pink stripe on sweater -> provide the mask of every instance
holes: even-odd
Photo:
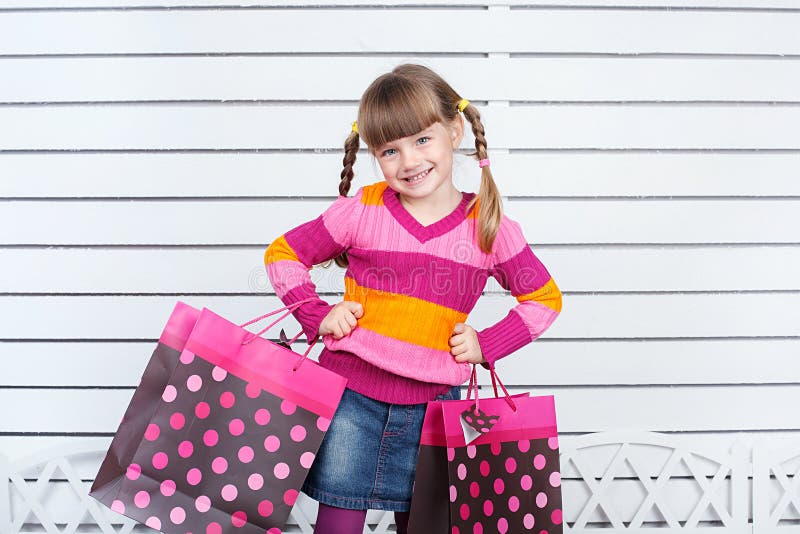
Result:
[[[488,268],[491,264],[490,256],[481,252],[475,245],[475,219],[466,219],[459,225],[445,234],[422,243],[409,233],[383,205],[364,206],[364,219],[369,221],[369,225],[363,225],[354,233],[352,245],[359,248],[428,254],[482,268]]]
[[[529,247],[526,239],[523,234],[519,223],[510,219],[504,215],[502,219],[500,228],[493,246],[495,251],[495,262],[499,264],[504,262],[517,255],[524,248]]]
[[[288,293],[295,288],[311,282],[311,280],[308,269],[301,263],[297,261],[287,260],[282,260],[265,265],[267,273],[276,294],[280,297]]]
[[[363,192],[360,187],[352,197],[339,196],[324,212],[321,216],[325,227],[333,240],[338,243],[344,245],[349,244],[351,233],[356,226],[363,205],[361,202]]]
[[[323,335],[323,342],[328,349],[333,351],[342,350],[356,354],[366,361],[383,369],[396,374],[420,381],[451,385],[460,385],[468,380],[471,372],[471,366],[466,363],[457,363],[451,353],[405,342],[378,334],[362,327],[357,326],[349,335],[337,340],[330,335]],[[389,353],[392,357],[381,357]]]
[[[525,301],[514,307],[512,311],[518,313],[527,327],[531,335],[532,339],[538,338],[555,320],[560,313],[536,301],[530,300]]]

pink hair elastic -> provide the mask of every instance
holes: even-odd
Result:
[[[489,159],[481,159],[479,162],[479,167],[482,168],[489,165],[490,164]]]

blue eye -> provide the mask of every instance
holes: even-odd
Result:
[[[418,142],[419,142],[423,140],[430,140],[430,137],[426,136],[424,136],[420,138],[419,137]],[[420,143],[423,144],[425,143]]]
[[[388,153],[391,152],[395,150],[396,149],[388,149],[384,151],[383,151],[382,155],[385,156],[392,155]]]

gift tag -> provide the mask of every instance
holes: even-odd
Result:
[[[499,420],[499,415],[492,415],[480,410],[473,404],[470,408],[462,412],[460,420],[466,443],[469,444],[483,434],[488,433],[491,429]]]
[[[281,329],[279,335],[279,340],[277,344],[285,347],[286,348],[291,350],[288,337],[286,335],[284,329]]]

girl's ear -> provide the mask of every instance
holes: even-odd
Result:
[[[460,145],[464,135],[464,121],[463,117],[459,112],[450,123],[450,127],[451,145],[454,150],[458,149]]]

